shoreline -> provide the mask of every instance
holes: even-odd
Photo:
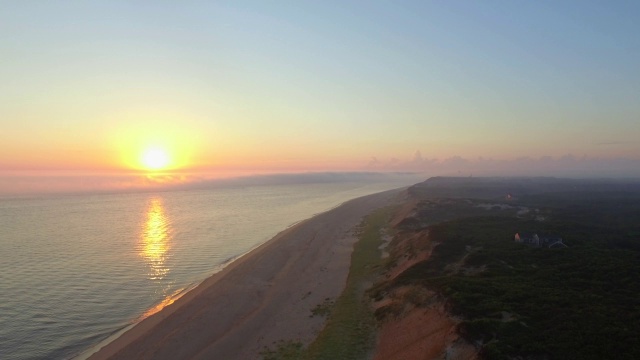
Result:
[[[223,263],[216,266],[217,269],[212,273],[200,281],[189,284],[181,290],[177,291],[175,296],[169,298],[171,301],[160,309],[146,316],[144,315],[165,301],[164,300],[160,303],[150,308],[144,313],[137,317],[129,324],[113,332],[103,340],[97,343],[92,345],[78,354],[70,358],[72,360],[87,360],[127,332],[135,327],[147,319],[161,312],[184,296],[201,286],[209,279],[222,272],[228,267],[245,256],[257,250],[262,246],[278,237],[282,233],[295,226],[312,218],[319,214],[314,214],[311,218],[300,220],[289,225],[271,238],[263,243],[255,246],[241,254],[229,258]]]
[[[255,358],[263,348],[280,339],[295,338],[307,342],[312,341],[324,325],[324,319],[309,318],[310,310],[325,298],[339,296],[345,284],[350,262],[350,256],[355,240],[352,231],[366,215],[377,208],[391,204],[407,188],[399,188],[348,200],[337,206],[291,225],[267,241],[232,260],[229,264],[189,290],[171,304],[137,323],[118,331],[102,342],[78,355],[76,359],[141,358],[248,358]]]
[[[116,331],[104,340],[85,351],[77,356],[72,358],[73,360],[98,359],[102,359],[101,355],[97,355],[114,342],[120,342],[119,339],[124,335],[128,336],[125,346],[134,340],[171,313],[184,304],[176,304],[181,299],[190,294],[194,296],[205,288],[214,284],[225,275],[225,271],[230,271],[234,264],[241,262],[246,257],[259,250],[263,247],[274,241],[289,230],[309,220],[318,215],[317,214],[310,218],[298,221],[288,226],[273,237],[265,242],[252,248],[244,253],[230,259],[220,266],[220,269],[204,279],[185,288],[177,298],[170,304],[164,307],[160,310],[144,318],[138,317],[142,319],[126,326]],[[154,321],[145,322],[153,317],[159,317],[164,312],[163,317]],[[174,304],[177,306],[170,311],[166,310]],[[137,329],[135,328],[142,325],[143,329]],[[127,333],[132,330],[132,334]],[[112,355],[107,355],[107,358]]]

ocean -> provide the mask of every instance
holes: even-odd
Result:
[[[110,336],[156,312],[235,259],[268,240],[288,226],[334,207],[347,200],[372,193],[408,185],[410,180],[339,182],[307,184],[232,186],[211,189],[119,194],[93,194],[4,199],[0,199],[0,359],[66,359],[76,357]]]

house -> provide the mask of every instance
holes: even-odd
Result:
[[[515,234],[515,242],[526,244],[532,246],[538,247],[539,245],[539,238],[537,234],[533,233],[520,232]]]
[[[520,232],[515,234],[515,242],[525,244],[534,247],[559,248],[567,248],[568,246],[563,243],[563,239],[561,237],[553,235],[543,236],[539,236],[535,233]]]

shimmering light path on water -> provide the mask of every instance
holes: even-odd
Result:
[[[172,235],[172,231],[170,219],[165,214],[163,201],[161,197],[150,197],[146,213],[147,220],[144,225],[140,238],[140,254],[145,260],[149,267],[149,279],[152,280],[164,278],[169,270],[166,266],[165,261],[165,257],[171,245]]]

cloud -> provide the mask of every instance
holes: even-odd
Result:
[[[380,163],[380,161],[376,158],[378,157],[371,157],[371,158],[367,166],[368,167],[375,167],[379,165]]]
[[[504,160],[489,159],[481,157],[471,159],[455,156],[443,159],[424,158],[418,150],[411,159],[403,161],[393,158],[387,161],[377,159],[375,170],[380,171],[411,171],[424,173],[428,176],[448,175],[477,176],[547,176],[570,177],[640,177],[640,159],[620,158],[600,158],[583,156],[579,157],[572,154],[568,154],[558,157],[543,156],[538,158],[528,157],[521,157]]]

